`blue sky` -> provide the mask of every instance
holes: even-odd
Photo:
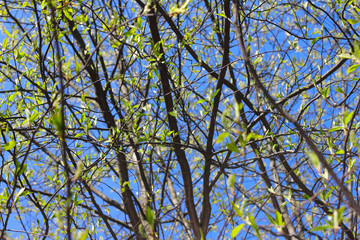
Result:
[[[321,11],[304,2],[300,8],[285,3],[276,5],[255,1],[245,3],[248,15],[244,23],[246,40],[250,48],[251,57],[265,86],[277,100],[318,79],[339,61],[336,55],[351,48],[340,30],[350,26],[339,19],[340,5],[329,6]],[[114,67],[116,60],[116,41],[101,24],[120,12],[118,7],[104,8],[103,3],[94,1],[99,10],[96,14],[85,7],[84,12],[97,23],[97,29],[92,21],[92,29],[103,41],[98,53],[88,37],[90,51],[101,75],[100,80],[105,87],[106,76],[115,73],[111,81],[113,92],[127,123],[140,124],[134,133],[139,133],[138,140],[147,136],[155,136],[152,141],[148,139],[138,148],[147,171],[153,171],[150,180],[153,185],[153,191],[161,193],[164,173],[162,164],[170,162],[172,182],[180,200],[180,209],[186,212],[183,196],[183,182],[175,155],[164,142],[172,142],[170,137],[159,139],[168,130],[165,109],[157,70],[150,63],[151,39],[145,15],[138,20],[141,10],[137,4],[129,2],[124,7],[124,17],[130,21],[125,24],[127,34],[119,35],[124,44],[125,63],[130,66],[122,77]],[[200,216],[201,205],[203,153],[195,149],[205,147],[210,114],[212,97],[217,81],[191,57],[178,41],[168,24],[160,16],[159,21],[170,72],[184,104],[179,101],[176,106],[180,135],[183,141],[195,147],[185,149],[192,170],[197,208]],[[237,153],[232,153],[228,163],[229,167],[217,183],[211,196],[213,200],[211,226],[207,239],[216,239],[222,230],[222,239],[229,239],[232,228],[246,222],[231,210],[231,200],[240,205],[244,198],[251,199],[258,197],[257,201],[249,201],[245,208],[248,213],[254,215],[258,225],[276,232],[264,213],[270,213],[274,218],[273,207],[268,199],[268,191],[260,175],[253,150],[248,146]],[[357,100],[356,72],[346,74],[351,61],[345,65],[333,74],[323,83],[286,102],[283,106],[294,118],[298,117],[300,106],[309,106],[299,120],[305,129],[314,133],[313,137],[320,149],[336,167],[339,177],[343,175],[342,154],[332,156],[327,146],[327,140],[332,141],[336,151],[344,148],[342,131],[328,132],[325,138],[315,134],[321,130],[340,125],[340,120],[345,111],[353,111]],[[67,101],[75,107],[66,109],[69,132],[73,135],[86,132],[83,128],[91,118],[92,128],[89,133],[67,141],[75,160],[89,163],[99,160],[101,153],[105,153],[107,162],[102,158],[99,162],[99,168],[88,173],[96,187],[109,197],[121,203],[119,178],[107,167],[108,162],[115,162],[114,151],[109,151],[109,133],[101,115],[89,98],[83,100],[70,95],[89,92],[88,98],[95,96],[88,76],[83,72],[66,89]],[[230,56],[235,75],[236,86],[254,105],[259,112],[268,112],[266,118],[271,125],[272,132],[279,135],[278,140],[289,164],[297,169],[307,186],[316,193],[331,189],[334,183],[323,179],[309,162],[305,151],[308,147],[303,143],[295,153],[296,144],[302,141],[294,127],[274,112],[247,74],[233,26],[232,26]],[[190,2],[187,12],[172,17],[184,35],[195,29],[201,29],[191,33],[192,47],[213,70],[220,72],[222,51],[214,24],[203,2]],[[13,122],[17,128],[23,127],[25,118],[46,110],[46,102],[30,81],[13,71],[6,69],[12,75],[8,78],[2,75],[2,114],[25,117]],[[214,142],[222,132],[230,132],[234,140],[244,129],[236,118],[234,93],[224,86],[218,114],[213,148],[215,163],[221,162],[225,159],[229,137],[218,143]],[[33,144],[27,162],[29,174],[33,171],[35,175],[29,180],[36,182],[35,188],[53,193],[65,182],[61,167],[48,163],[53,160],[45,155],[37,145]],[[14,35],[9,50],[24,41],[24,51],[29,55],[22,59],[15,59],[11,52],[3,56],[3,61],[9,56],[9,63],[25,71],[37,83],[57,92],[60,86],[50,78],[44,79],[36,65],[36,55],[23,31],[14,31],[14,21],[2,22],[2,28]],[[302,219],[311,218],[312,222],[306,225],[307,231],[312,227],[326,224],[327,218],[318,214],[323,213],[314,202],[304,200],[302,193],[294,192],[295,203],[286,203],[293,218],[297,210],[303,212]],[[32,15],[30,7],[24,6],[12,12],[15,17],[20,18],[27,34],[38,42],[38,28],[29,19]],[[64,36],[62,41],[63,66],[69,63],[71,76],[76,75],[75,58],[80,62]],[[50,133],[43,128],[36,140],[56,156],[60,156],[58,139],[45,136]],[[29,214],[22,214],[27,224],[42,224],[43,218],[25,196],[18,205],[29,206]],[[163,221],[172,219],[177,216],[168,190],[164,194],[164,206],[168,211],[161,211],[159,215]],[[279,158],[274,156],[280,180],[287,183],[283,186],[284,194],[289,194],[288,188],[298,189],[281,166]],[[48,77],[54,69],[49,42],[44,41],[41,51],[48,54],[45,63]],[[26,92],[17,95],[14,104],[6,106],[6,101],[12,93],[4,92],[21,87],[27,89],[35,89],[34,93]],[[132,191],[137,195],[141,189],[133,167],[129,172]],[[64,208],[59,206],[60,199],[54,198],[51,202],[49,217],[64,212]],[[108,205],[106,213],[121,221],[128,220],[122,212]],[[254,229],[247,225],[238,235],[238,239],[254,239]],[[93,219],[78,217],[76,221],[80,227],[96,228]],[[14,212],[11,216],[8,229],[24,231]],[[226,180],[232,173],[236,177],[236,194],[232,196]],[[170,222],[167,229],[159,233],[160,238],[165,238],[184,228],[179,225],[172,231]],[[334,208],[347,205],[333,193],[328,203]],[[275,179],[270,156],[263,159],[271,180]],[[257,142],[264,156],[271,154],[268,148],[269,140]],[[127,134],[123,132],[120,137],[127,147],[123,150],[130,159],[131,155]],[[257,116],[244,104],[244,111],[248,121],[254,121]],[[259,121],[252,129],[254,133],[265,136],[266,132]],[[150,80],[147,105],[143,105],[144,86]],[[130,87],[128,97],[122,92],[120,84],[121,79]],[[19,158],[23,157],[28,145],[17,144]],[[324,99],[318,92],[329,87],[331,99]],[[345,97],[337,91],[338,86],[348,95],[344,104],[337,106]],[[50,220],[52,229],[60,227],[55,217]],[[74,184],[73,193],[82,192],[81,184]],[[213,14],[223,21],[222,12],[215,8]],[[92,233],[94,237],[110,237],[104,232]],[[214,163],[210,177],[215,177],[218,169]],[[135,41],[145,35],[143,48]],[[111,113],[119,119],[114,105],[110,104]],[[114,230],[129,234],[118,225],[114,224]],[[5,31],[0,31],[0,43],[7,37]],[[45,29],[45,16],[41,14],[41,29]],[[12,140],[12,134],[7,134],[1,142]],[[11,159],[10,152],[4,151],[4,160]],[[100,64],[100,55],[105,57],[105,68]],[[79,25],[78,29],[85,35],[85,25]],[[357,161],[357,148],[350,152]],[[345,18],[351,18],[350,11],[344,11]],[[170,11],[170,3],[165,3],[164,8]],[[61,189],[58,195],[65,196],[65,189]],[[105,210],[105,202],[96,197]],[[40,114],[33,123],[40,124]],[[54,132],[54,127],[49,124],[44,125]],[[0,189],[6,189],[6,184],[1,182]],[[356,32],[351,28],[352,37],[356,38]],[[21,100],[28,105],[21,109]],[[100,140],[98,146],[91,143],[96,140]],[[44,202],[50,200],[50,196],[44,196]],[[133,121],[140,118],[144,114],[140,123]],[[70,42],[77,44],[71,35]],[[225,78],[232,80],[229,72]],[[131,112],[127,104],[136,110]],[[155,206],[158,210],[160,206],[157,201]],[[73,15],[80,16],[81,10]],[[79,214],[86,211],[81,207]],[[176,81],[183,82],[177,87]],[[80,122],[74,120],[75,116],[79,118]],[[20,236],[15,231],[12,236]],[[178,71],[181,63],[181,76]],[[53,100],[56,94],[49,95]],[[113,32],[119,34],[120,28]],[[182,112],[185,107],[187,115]],[[51,181],[57,182],[53,187]],[[357,190],[354,185],[354,196]],[[318,235],[324,236],[319,230]],[[262,234],[269,234],[262,230]]]

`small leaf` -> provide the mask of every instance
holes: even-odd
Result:
[[[339,54],[338,57],[341,58],[350,59],[354,59],[354,56],[348,53],[341,53],[343,54]]]
[[[235,175],[234,174],[230,174],[230,175],[227,181],[228,186],[232,187],[233,186],[234,186],[236,180],[235,179]]]
[[[11,34],[4,28],[1,30],[4,31],[7,36],[11,38],[12,38],[12,34]]]
[[[236,181],[235,179],[235,175],[234,174],[230,174],[229,178],[227,180],[227,184],[230,189],[232,195],[235,195],[235,190],[234,186]]]
[[[216,15],[226,18],[228,17],[223,13],[219,13],[217,14]]]
[[[276,222],[269,214],[265,213],[270,222],[274,225],[276,225]]]
[[[144,142],[148,141],[148,138],[146,137],[139,137],[137,140],[138,143]]]
[[[85,231],[81,231],[80,235],[79,233],[79,238],[77,239],[82,240],[86,240],[88,235],[89,230],[87,228]]]
[[[150,225],[152,229],[154,229],[155,219],[155,215],[151,208],[148,206],[147,205],[146,216],[147,220]]]
[[[338,221],[341,221],[343,219],[343,215],[345,210],[345,207],[343,206],[339,208],[338,211]]]
[[[260,62],[261,62],[263,58],[264,57],[260,56],[256,58],[253,63],[255,65]]]
[[[201,99],[197,101],[196,104],[200,104],[204,102],[206,102],[206,100],[205,99]]]
[[[169,112],[169,116],[170,115],[174,117],[177,118],[178,116],[176,111],[171,111],[173,112]]]
[[[66,17],[70,20],[72,21],[73,19],[71,13],[68,8],[64,8],[63,12]]]
[[[332,132],[337,131],[343,129],[343,127],[341,126],[337,126],[330,128],[328,132]]]
[[[288,194],[283,193],[285,194],[283,194],[286,199],[290,201],[291,201],[292,195],[291,189],[289,189]]]
[[[21,188],[17,194],[16,193],[15,199],[12,205],[12,209],[18,201],[20,197],[26,188],[24,187],[22,188]]]
[[[324,198],[324,200],[327,200],[330,196],[334,189],[335,188],[333,188],[329,190],[326,194]]]
[[[245,143],[246,142],[247,142],[251,140],[258,140],[263,138],[263,136],[261,135],[250,132],[246,137]]]
[[[311,151],[306,151],[306,153],[310,159],[312,163],[312,164],[319,173],[321,170],[321,166],[318,156],[316,155],[317,154]]]
[[[329,96],[330,91],[330,87],[329,86],[325,88],[324,87],[321,91],[321,95],[322,94],[324,98],[328,98]]]
[[[320,176],[327,180],[329,179],[329,174],[327,169],[324,169],[322,174],[320,174]]]
[[[219,143],[223,141],[223,139],[224,139],[230,135],[230,133],[226,132],[222,132],[224,133],[221,133],[218,137],[216,141],[216,143]]]
[[[319,39],[319,37],[317,37],[311,40],[311,45],[314,45]]]
[[[245,198],[242,202],[241,206],[240,207],[240,212],[243,213],[245,209],[245,208],[247,205],[247,201]],[[242,216],[243,215],[239,216],[242,217]]]
[[[52,117],[53,123],[55,127],[56,130],[60,132],[59,133],[61,132],[63,128],[62,121],[62,116],[60,111],[55,113],[54,113]]]
[[[334,153],[336,154],[340,154],[341,155],[345,153],[346,152],[342,149],[340,149]]]
[[[246,224],[241,224],[239,225],[232,230],[231,234],[231,238],[235,238],[241,230],[245,225]]]
[[[243,214],[239,208],[232,202],[232,205],[233,209],[237,214],[239,216],[242,218],[243,218]]]
[[[342,90],[343,89],[339,87],[341,86],[337,86],[336,88],[335,86],[335,90],[340,93],[343,94],[344,94],[346,93]]]
[[[284,207],[285,205],[289,203],[289,201],[283,201],[285,202],[281,203],[280,207]]]
[[[18,173],[16,174],[20,175],[22,174],[26,171],[27,167],[27,164],[23,164],[21,169],[16,168],[18,169],[16,169]],[[20,164],[19,167],[21,166]]]
[[[235,143],[233,142],[229,143],[227,143],[226,146],[229,150],[233,152],[240,153],[240,152]]]
[[[111,46],[112,48],[116,48],[121,45],[121,42],[119,41],[114,42]]]
[[[316,227],[315,227],[310,230],[312,232],[317,231],[321,231],[319,230],[324,231],[328,229],[331,229],[332,227],[328,225],[321,225]]]
[[[16,146],[16,141],[10,141],[3,145],[4,150],[10,150]]]
[[[253,215],[251,215],[249,216],[249,220],[251,224],[251,225],[253,228],[255,232],[255,234],[258,239],[262,239],[261,235],[260,234],[260,230],[257,224]]]
[[[355,59],[358,58],[360,58],[360,42],[358,41],[354,41],[353,46],[354,44],[354,49],[353,53],[355,57]]]
[[[359,64],[354,64],[347,69],[347,74],[348,74],[356,70],[359,66]]]
[[[356,162],[356,159],[351,159],[348,164],[348,172],[350,172],[354,166]]]
[[[346,20],[351,24],[355,24],[359,23],[359,20],[351,19]]]
[[[282,216],[280,212],[276,210],[275,215],[275,217],[276,225],[280,226],[284,226],[285,224],[283,220]]]
[[[82,123],[85,121],[86,117],[85,112],[83,112],[81,116],[79,121]]]
[[[74,176],[73,178],[73,182],[76,182],[79,178],[81,175],[84,168],[84,163],[83,165],[82,161],[79,161],[77,165],[76,171]]]
[[[79,133],[75,135],[74,138],[75,138],[85,135],[85,133]]]
[[[269,193],[275,194],[274,188],[272,187],[271,187],[267,189]]]
[[[4,38],[2,45],[3,50],[5,50],[8,44],[8,38]]]
[[[354,110],[352,113],[351,111],[348,115],[347,113],[344,119],[344,124],[346,127],[352,118],[354,113]]]
[[[349,141],[350,139],[351,147],[349,148],[358,147],[358,140],[355,134],[355,131],[351,130],[350,129],[349,137]]]
[[[218,89],[212,94],[212,98],[215,98],[219,92],[220,90],[220,88]]]

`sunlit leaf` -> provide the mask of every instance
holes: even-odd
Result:
[[[224,133],[221,133],[218,137],[216,141],[216,143],[220,143],[221,142],[231,134],[227,132],[222,132]]]
[[[6,143],[3,145],[4,150],[10,150],[16,146],[16,141],[10,141]]]
[[[232,237],[230,238],[235,238],[241,230],[245,225],[246,224],[240,224],[234,228],[231,232],[230,236]]]

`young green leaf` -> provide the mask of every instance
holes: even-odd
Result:
[[[276,225],[281,227],[285,225],[285,221],[284,223],[282,216],[280,212],[276,210],[275,213],[275,219]]]
[[[255,220],[254,216],[252,215],[251,214],[248,218],[249,222],[250,220],[251,225],[255,232],[255,236],[259,239],[262,239],[262,237],[260,233],[260,229]]]
[[[229,150],[233,152],[240,153],[240,150],[239,150],[234,142],[229,142],[231,143],[227,143],[226,146]]]
[[[231,238],[235,238],[241,230],[245,225],[246,224],[240,224],[232,230],[230,236],[231,234]]]
[[[224,133],[221,133],[218,137],[216,141],[216,143],[220,143],[221,142],[227,137],[231,134],[227,132],[222,132]]]
[[[359,66],[359,64],[354,64],[347,69],[347,74],[348,74],[356,70]]]
[[[147,220],[150,225],[152,229],[154,229],[155,219],[155,215],[151,208],[148,205],[146,211],[146,216]]]
[[[243,214],[241,210],[235,205],[236,204],[232,202],[232,205],[233,209],[237,214],[239,216],[242,218],[243,218]]]
[[[3,145],[4,150],[8,150],[6,151],[10,150],[16,146],[16,141],[11,141],[7,142],[7,143]]]
[[[321,170],[321,164],[318,157],[314,152],[310,151],[306,151],[306,153],[311,161],[312,164],[319,173]]]
[[[320,231],[324,231],[328,229],[329,229],[333,228],[329,225],[320,225],[316,227],[315,227],[310,230],[311,232]]]
[[[335,89],[336,91],[342,94],[346,94],[345,93],[342,88],[339,87],[341,86],[336,86]]]
[[[347,114],[345,114],[344,119],[344,126],[346,127],[352,118],[353,117],[354,111],[351,112]]]

